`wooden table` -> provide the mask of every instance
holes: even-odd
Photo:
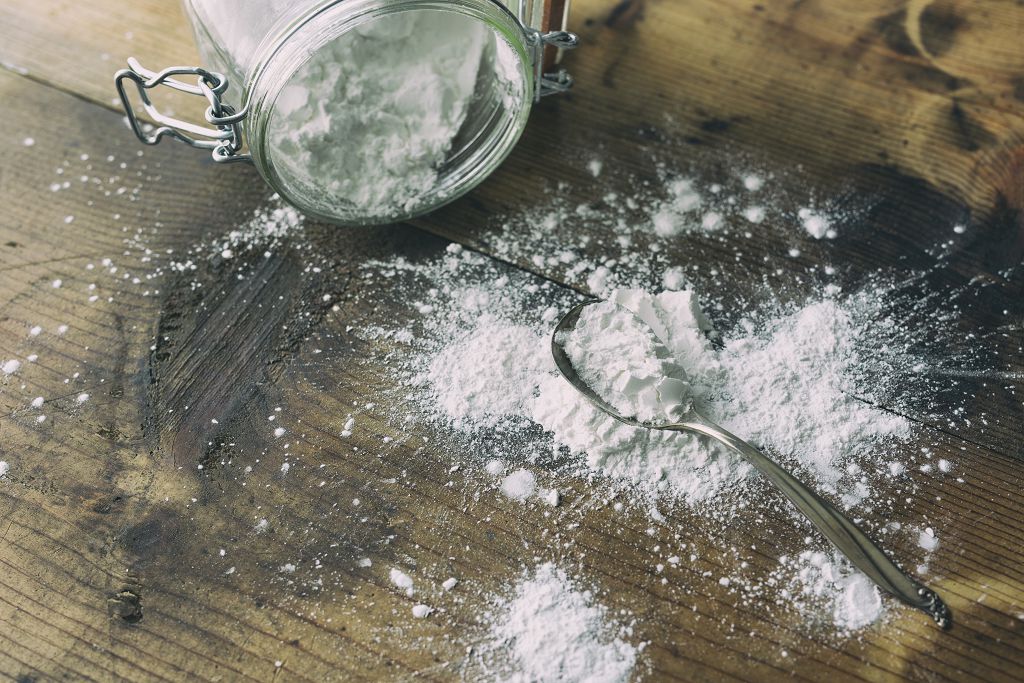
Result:
[[[728,565],[727,545],[759,542],[765,572],[806,533],[784,524],[766,540],[755,529],[721,529],[691,511],[676,510],[651,539],[644,509],[618,517],[587,501],[585,482],[569,481],[559,524],[579,523],[563,560],[593,583],[609,606],[635,614],[647,680],[1020,680],[1024,675],[1024,520],[1021,463],[1024,290],[1024,5],[1008,2],[862,0],[790,2],[578,0],[571,23],[586,45],[567,60],[578,82],[573,94],[540,104],[518,149],[498,172],[472,195],[421,221],[376,230],[310,229],[310,237],[332,264],[326,277],[309,279],[286,244],[242,282],[209,262],[187,277],[168,275],[150,289],[104,284],[88,306],[83,293],[96,278],[84,265],[120,255],[139,229],[154,249],[179,249],[230,229],[264,200],[267,191],[251,169],[214,167],[197,152],[173,143],[139,152],[114,103],[111,74],[132,54],[151,67],[196,61],[191,35],[175,3],[153,0],[120,3],[8,0],[0,6],[0,293],[0,359],[39,354],[31,369],[0,381],[0,458],[13,466],[0,483],[0,676],[17,680],[310,680],[449,679],[474,669],[466,651],[484,595],[505,585],[533,553],[545,556],[551,522],[542,506],[510,507],[449,468],[454,456],[420,424],[406,441],[391,445],[382,348],[346,337],[346,329],[402,309],[383,282],[361,282],[359,262],[398,253],[415,258],[439,253],[451,240],[488,254],[504,228],[493,216],[524,207],[557,177],[568,179],[570,201],[586,202],[585,152],[596,149],[621,176],[652,177],[650,158],[699,159],[695,172],[713,178],[719,154],[748,154],[769,166],[782,184],[811,183],[821,195],[871,199],[854,229],[789,261],[763,258],[782,249],[769,230],[753,235],[739,263],[728,244],[680,238],[676,260],[695,255],[732,270],[736,296],[756,296],[756,284],[778,272],[799,297],[811,259],[825,255],[840,266],[839,282],[854,288],[879,267],[897,272],[931,267],[934,286],[973,286],[949,325],[997,350],[1001,375],[951,381],[950,396],[971,395],[965,415],[922,420],[920,440],[953,463],[966,482],[914,472],[919,488],[899,518],[933,521],[943,541],[931,561],[937,588],[956,612],[956,628],[945,634],[906,608],[851,640],[810,633],[791,617],[747,607],[726,589],[698,581],[692,595],[660,584],[649,561],[650,546],[679,532],[702,547],[703,568],[719,573]],[[284,479],[264,468],[244,480],[238,471],[270,446],[265,416],[277,405],[303,422],[297,443],[330,467],[298,469]],[[440,599],[445,618],[411,620],[412,601],[386,579],[389,566],[415,567],[427,576],[458,575],[465,590]],[[295,557],[322,562],[323,588],[282,582],[279,565]],[[586,283],[523,258],[507,265],[583,292]],[[337,436],[348,405],[376,401],[347,443]],[[919,554],[915,541],[893,539],[888,548],[900,558]],[[25,407],[35,394],[48,397],[45,423]],[[78,181],[77,175],[116,177],[111,183]],[[961,238],[947,232],[959,220],[970,228]],[[361,498],[359,513],[333,504]],[[263,517],[270,527],[257,537],[253,525]],[[929,248],[953,239],[941,257]]]

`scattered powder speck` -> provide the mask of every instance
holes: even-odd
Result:
[[[445,591],[450,591],[455,588],[459,581],[453,577],[446,580],[441,584]]]
[[[749,191],[754,192],[760,190],[764,184],[764,179],[757,175],[751,174],[743,177],[743,186]]]
[[[531,471],[520,469],[509,474],[501,483],[501,490],[504,495],[515,500],[525,500],[533,495],[536,489],[536,481],[535,476]]]
[[[595,159],[588,162],[587,168],[591,175],[595,178],[599,177],[602,171],[603,167],[603,161]]]
[[[537,567],[533,575],[517,585],[511,597],[499,598],[493,614],[483,654],[500,672],[500,678],[511,683],[553,683],[560,682],[623,683],[629,680],[638,658],[638,648],[627,641],[629,629],[615,622],[608,609],[597,602],[590,591],[578,589],[566,573],[552,564],[546,563]]]
[[[798,217],[807,233],[816,239],[828,238],[831,239],[836,237],[837,233],[832,227],[830,221],[823,215],[808,208],[801,208],[798,212]]]
[[[1,365],[0,364],[0,369],[4,374],[9,375],[16,373],[21,367],[21,362],[15,359],[11,359],[6,361]]]
[[[286,432],[285,428],[280,427],[276,427],[278,428],[275,428],[273,433],[275,437],[279,438],[283,436]]]
[[[4,477],[10,470],[10,466],[8,462],[4,461],[0,461],[0,477]]]
[[[937,549],[939,545],[939,540],[935,532],[930,526],[920,531],[918,538],[918,543],[920,547],[929,552],[931,552]]]
[[[430,607],[424,604],[418,604],[412,607],[412,613],[414,617],[419,618],[424,618],[430,615],[434,610]]]
[[[31,407],[37,408],[42,407],[45,401],[44,397],[40,396],[33,399],[31,403]]]
[[[765,209],[761,206],[751,206],[744,210],[743,214],[747,221],[756,224],[763,222],[765,218]]]
[[[782,597],[795,603],[806,613],[820,615],[842,631],[854,631],[877,621],[883,612],[883,605],[878,588],[862,573],[851,568],[846,561],[825,553],[816,551],[804,551],[796,558],[781,558],[780,563],[796,570],[796,574],[783,592]]]
[[[40,326],[33,326],[29,331],[29,335],[32,336],[38,336],[42,331],[42,327]]]
[[[694,189],[692,181],[685,179],[677,179],[667,184],[667,197],[653,213],[652,220],[654,231],[660,237],[672,237],[694,227],[693,219],[688,215],[700,207],[702,200],[700,194]]]
[[[87,402],[91,396],[87,393],[80,393],[76,398],[77,403],[81,404]]]
[[[410,598],[414,593],[414,583],[412,578],[401,570],[393,567],[390,571],[389,576],[392,583],[397,587],[405,591]]]

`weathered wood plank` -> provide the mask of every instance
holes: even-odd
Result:
[[[2,77],[4,94],[24,102],[11,129],[33,132],[39,140],[32,149],[20,146],[20,132],[4,141],[18,176],[4,175],[2,197],[22,219],[3,223],[3,240],[20,244],[6,260],[4,291],[21,292],[4,307],[3,351],[27,353],[26,329],[39,311],[54,311],[44,327],[63,321],[72,326],[65,336],[34,341],[40,370],[23,373],[31,388],[5,387],[2,454],[18,466],[4,481],[3,604],[13,672],[49,676],[71,671],[83,677],[269,679],[280,660],[288,676],[310,680],[421,676],[442,679],[472,665],[463,646],[477,638],[474,623],[487,595],[514,575],[527,547],[543,554],[552,534],[571,546],[554,554],[581,566],[614,607],[633,611],[655,677],[681,679],[765,679],[784,674],[805,680],[863,680],[906,675],[1012,681],[1012,667],[1024,663],[1018,622],[1012,616],[1021,596],[1020,551],[1024,520],[1005,457],[948,437],[935,448],[975,474],[970,493],[925,479],[919,496],[899,514],[935,519],[944,531],[941,589],[958,615],[958,629],[946,636],[906,610],[862,640],[837,643],[810,637],[792,617],[745,605],[733,594],[700,584],[700,572],[725,573],[736,562],[725,549],[757,544],[750,571],[769,571],[778,555],[798,548],[806,531],[798,524],[778,534],[778,516],[788,517],[777,498],[726,528],[687,509],[672,510],[669,524],[650,537],[644,509],[617,515],[584,485],[570,483],[554,520],[537,507],[511,508],[471,472],[449,474],[452,457],[429,424],[395,431],[384,347],[355,339],[345,328],[373,323],[380,314],[412,316],[390,282],[363,283],[352,270],[366,256],[401,253],[418,260],[441,252],[445,243],[402,227],[378,231],[313,230],[308,237],[318,252],[333,255],[326,276],[304,279],[287,247],[240,281],[209,260],[194,273],[160,282],[161,294],[141,298],[120,285],[113,303],[85,304],[84,258],[40,263],[26,255],[81,241],[115,257],[123,248],[120,223],[106,219],[130,202],[83,185],[48,195],[53,159],[83,153],[62,151],[62,138],[32,125],[41,110],[62,111],[68,125],[81,125],[81,150],[107,149],[130,160],[131,141],[106,146],[120,126],[117,117],[19,79]],[[195,166],[189,149],[167,149],[158,172],[178,184],[145,183],[134,224],[143,226],[160,206],[159,243],[179,250],[202,235],[221,232],[260,199],[256,189],[229,211],[211,215],[204,209],[234,181],[215,169]],[[430,595],[446,618],[412,623],[410,601],[386,581],[389,566],[417,567],[417,576],[460,576],[467,592],[456,597]],[[648,563],[651,546],[681,541],[698,546],[702,560],[666,588]],[[276,407],[296,419],[292,451],[301,454],[286,478],[265,417]],[[39,206],[58,217],[91,200],[93,213],[48,233]],[[42,428],[23,409],[25,396],[58,395]],[[348,440],[338,438],[340,416],[376,399],[379,407],[361,409],[358,433]],[[74,368],[85,368],[91,401],[76,405],[77,385],[62,385]],[[979,501],[1003,500],[996,525]],[[317,301],[328,291],[341,310],[327,314]],[[298,564],[294,584],[278,570],[284,561]],[[259,311],[233,302],[256,296],[267,305]],[[912,558],[914,547],[894,539],[893,552]],[[272,519],[265,534],[253,533],[256,520]],[[131,160],[130,169],[154,163],[149,155]],[[582,525],[571,536],[558,533],[570,521]],[[678,589],[690,581],[702,588],[692,595]],[[361,556],[373,559],[370,569],[356,566]],[[220,372],[208,373],[211,352]]]
[[[404,227],[378,231],[312,230],[308,239],[332,264],[320,278],[306,277],[291,244],[240,281],[211,261],[186,278],[165,277],[149,294],[83,268],[120,255],[132,230],[160,222],[153,246],[178,249],[236,225],[265,194],[251,170],[210,168],[193,150],[168,146],[139,156],[116,116],[11,76],[2,76],[0,99],[9,116],[0,175],[0,199],[9,208],[0,221],[0,356],[39,353],[38,362],[0,393],[0,456],[18,465],[0,486],[0,621],[0,672],[45,677],[270,679],[278,672],[299,679],[447,678],[476,664],[464,654],[487,594],[503,585],[533,553],[580,565],[615,607],[635,613],[654,679],[880,680],[897,678],[1013,680],[1024,660],[1019,609],[1022,599],[1019,398],[986,392],[971,409],[996,416],[993,426],[926,429],[921,439],[970,474],[967,488],[922,475],[920,493],[893,516],[935,520],[945,537],[933,563],[944,571],[936,585],[956,611],[957,629],[946,636],[906,610],[858,641],[836,643],[809,633],[790,616],[752,605],[699,577],[704,570],[720,576],[736,564],[727,547],[749,548],[750,571],[765,573],[807,533],[772,496],[729,528],[680,508],[650,537],[644,509],[615,514],[581,482],[568,482],[565,505],[550,519],[541,508],[509,508],[473,471],[449,474],[453,456],[430,424],[396,430],[384,342],[364,343],[345,329],[410,312],[390,287],[357,278],[359,259],[398,252],[419,260],[439,253],[446,243]],[[581,84],[571,98],[544,103],[520,148],[496,176],[469,198],[417,224],[486,251],[503,230],[493,215],[531,203],[555,170],[571,181],[571,202],[591,202],[597,186],[585,172],[586,151],[599,148],[627,174],[652,178],[651,151],[670,159],[710,150],[692,162],[703,181],[727,170],[713,162],[722,153],[751,152],[783,169],[801,162],[819,191],[874,199],[851,236],[827,245],[804,245],[808,260],[780,265],[778,234],[756,234],[739,263],[730,244],[682,238],[667,258],[699,258],[733,277],[737,294],[783,267],[776,284],[799,297],[806,266],[827,257],[842,264],[844,285],[856,286],[872,269],[932,266],[926,251],[953,220],[970,220],[969,238],[928,283],[951,288],[980,276],[993,282],[962,315],[964,328],[993,329],[1002,310],[1021,311],[1021,281],[999,274],[1020,261],[1020,120],[1014,112],[1019,52],[1006,47],[1021,21],[1011,5],[982,6],[968,13],[941,5],[803,3],[795,8],[665,2],[624,5],[580,2],[577,15],[590,48],[569,61]],[[193,49],[176,7],[152,2],[118,7],[13,2],[0,9],[0,61],[27,68],[33,77],[109,106],[109,73],[131,52],[148,64],[181,63]],[[386,580],[389,566],[414,567],[433,582],[458,574],[466,593],[430,595],[445,616],[428,622],[409,619],[410,600]],[[666,587],[650,565],[651,547],[680,542],[698,546],[701,560]],[[276,408],[302,422],[289,448],[302,454],[286,477],[265,417]],[[138,202],[83,182],[53,194],[54,169],[67,159],[67,174],[106,175],[105,154],[115,155],[108,189],[140,187]],[[353,439],[338,439],[339,419],[363,405]],[[36,394],[49,397],[42,427],[25,405]],[[570,281],[558,268],[537,268],[525,256],[517,264],[554,280]],[[912,541],[892,539],[888,546],[902,558],[919,554]],[[64,41],[52,41],[54,26],[80,27]],[[1019,334],[1002,349],[1019,363]],[[279,572],[284,561],[299,565],[293,579]],[[96,303],[86,303],[91,282],[101,283]],[[252,530],[263,517],[273,520],[265,534]],[[317,302],[330,292],[339,312]],[[572,230],[607,238],[583,223]]]

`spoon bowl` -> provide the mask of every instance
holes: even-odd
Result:
[[[561,375],[594,406],[611,417],[631,427],[697,433],[714,439],[746,459],[786,496],[794,506],[860,570],[884,590],[911,606],[926,612],[945,630],[952,626],[952,613],[937,594],[904,572],[856,525],[834,506],[805,485],[791,473],[760,451],[699,413],[691,403],[676,421],[665,423],[642,422],[631,416],[624,416],[579,376],[560,339],[574,330],[585,307],[599,302],[595,300],[582,303],[570,310],[556,325],[551,341],[552,357]]]

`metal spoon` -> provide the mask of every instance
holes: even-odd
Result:
[[[573,330],[584,307],[598,302],[590,301],[577,306],[562,318],[556,327],[552,340],[552,352],[555,363],[564,378],[600,410],[622,423],[635,427],[673,431],[689,431],[709,436],[738,453],[756,468],[786,496],[854,565],[883,589],[907,604],[930,614],[943,630],[952,626],[952,614],[938,595],[905,573],[845,515],[802,483],[789,472],[761,452],[700,414],[691,405],[677,422],[666,424],[646,423],[621,415],[578,376],[558,339],[561,333]]]

